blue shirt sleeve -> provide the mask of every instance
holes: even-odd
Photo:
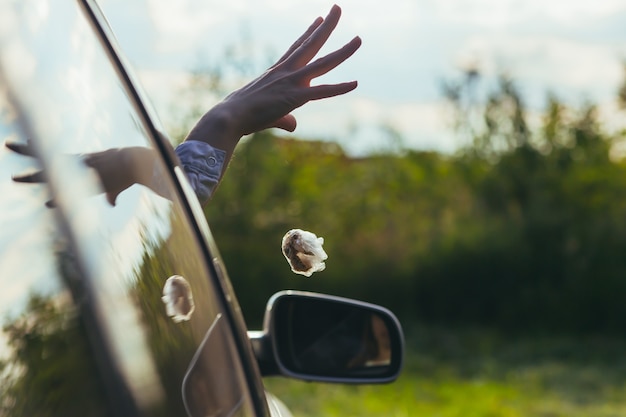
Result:
[[[213,147],[205,142],[193,140],[189,140],[182,143],[176,147],[175,151],[181,163],[181,165],[189,181],[199,200],[202,205],[206,204],[209,200],[215,188],[220,180],[226,155],[225,151]]]

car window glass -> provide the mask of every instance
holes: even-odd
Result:
[[[0,152],[0,214],[0,287],[0,381],[5,389],[0,395],[1,415],[107,415],[110,402],[129,403],[121,406],[149,415],[254,415],[241,364],[216,294],[216,289],[168,168],[147,134],[145,123],[80,9],[72,2],[25,2],[4,3],[0,11],[7,25],[0,28],[0,86],[0,138],[27,150],[21,153],[3,146]],[[187,393],[213,393],[214,402],[185,401],[183,386]],[[14,177],[41,171],[40,183],[17,182]]]

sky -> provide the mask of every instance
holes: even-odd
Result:
[[[616,107],[616,93],[624,76],[623,64],[626,60],[626,0],[388,0],[384,2],[367,0],[336,0],[343,11],[341,21],[320,55],[330,52],[359,34],[364,43],[353,57],[315,83],[358,80],[360,86],[348,95],[307,104],[293,113],[299,121],[296,136],[337,141],[350,153],[360,154],[383,149],[389,145],[390,137],[381,126],[392,126],[401,136],[406,147],[450,152],[460,145],[452,131],[441,88],[442,81],[457,78],[467,66],[476,67],[488,79],[502,73],[511,75],[520,88],[526,103],[532,111],[541,111],[548,90],[575,107],[588,100],[598,103],[609,126],[619,125],[626,114]],[[100,0],[101,5],[125,53],[166,127],[176,123],[172,107],[191,70],[210,65],[221,58],[226,47],[249,42],[251,59],[258,63],[260,72],[270,56],[277,58],[300,35],[317,16],[324,16],[333,4],[331,0],[228,0],[179,0],[175,2],[160,0]]]

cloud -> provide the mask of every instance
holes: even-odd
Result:
[[[545,93],[548,89],[567,94],[567,98],[576,100],[585,97],[605,100],[607,96],[614,95],[622,79],[623,73],[619,50],[608,44],[603,45],[547,36],[526,36],[518,37],[505,35],[496,38],[481,35],[468,38],[463,47],[458,49],[455,61],[459,67],[464,67],[464,62],[475,61],[480,71],[487,76],[494,76],[500,73],[506,73],[525,86]],[[626,53],[625,46],[622,52]]]
[[[509,27],[520,22],[531,22],[538,19],[547,19],[556,24],[578,24],[588,22],[593,19],[605,18],[626,9],[626,6],[622,0],[604,0],[600,1],[584,0],[555,0],[551,1],[539,0],[438,0],[435,4],[435,11],[439,19],[446,21],[475,25],[485,28],[498,27]]]
[[[331,102],[301,108],[296,111],[299,125],[295,135],[299,137],[332,140],[339,142],[348,153],[356,156],[396,146],[386,129],[391,128],[400,134],[403,146],[413,149],[435,149],[447,152],[453,151],[459,144],[453,134],[443,100],[419,102],[410,100],[399,102],[392,100],[379,100],[373,97],[365,98],[355,95],[336,98]]]

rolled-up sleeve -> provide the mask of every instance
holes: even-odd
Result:
[[[184,171],[201,204],[207,203],[219,181],[221,176],[226,155],[225,151],[215,148],[204,142],[193,140],[188,140],[177,146],[175,150]]]

